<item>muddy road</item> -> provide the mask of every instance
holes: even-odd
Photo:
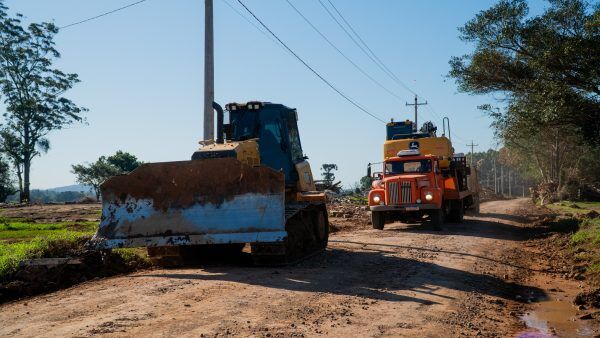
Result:
[[[447,224],[441,233],[401,223],[388,224],[383,232],[362,227],[332,234],[327,252],[293,266],[280,268],[258,268],[243,260],[184,269],[155,269],[118,277],[90,281],[62,291],[0,306],[0,336],[89,336],[96,335],[121,336],[233,336],[284,337],[329,335],[350,337],[355,336],[514,336],[527,330],[520,317],[536,310],[534,302],[547,298],[559,300],[577,285],[556,279],[536,265],[524,252],[523,219],[514,213],[528,201],[522,199],[483,203],[478,217],[466,217],[463,224]],[[576,336],[581,328],[577,322],[572,321],[565,326],[555,325],[555,332],[561,336]],[[590,325],[583,334],[593,336],[600,333]]]

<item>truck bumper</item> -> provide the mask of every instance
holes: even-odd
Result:
[[[370,206],[370,210],[378,212],[383,211],[390,211],[409,212],[414,211],[431,210],[435,210],[440,208],[434,204],[404,204],[402,205],[384,205]]]

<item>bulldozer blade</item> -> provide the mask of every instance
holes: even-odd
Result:
[[[267,167],[252,167],[232,158],[217,158],[213,159],[145,164],[128,174],[114,177],[101,184],[102,202],[102,215],[99,229],[88,245],[97,249],[108,249],[124,247],[144,247],[180,245],[239,243],[283,242],[287,235],[285,228],[285,191],[283,174]]]

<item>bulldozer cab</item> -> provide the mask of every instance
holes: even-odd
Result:
[[[284,173],[286,186],[295,186],[299,179],[295,165],[306,159],[303,154],[298,131],[296,110],[280,104],[257,102],[250,102],[245,104],[231,103],[225,106],[229,114],[229,123],[224,125],[225,139],[230,142],[236,142],[252,139],[258,139],[260,163],[276,170],[280,170]]]

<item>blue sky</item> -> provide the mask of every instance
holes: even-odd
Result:
[[[147,162],[189,159],[202,137],[204,0],[150,0],[141,4],[97,20],[62,30],[56,37],[57,47],[63,56],[55,65],[63,71],[78,73],[82,81],[66,95],[75,102],[88,108],[86,125],[78,125],[49,135],[52,147],[49,153],[33,161],[32,188],[47,188],[73,184],[75,177],[70,172],[71,164],[94,161],[100,156],[122,150],[130,152]],[[215,42],[215,100],[221,104],[257,100],[281,103],[298,109],[302,143],[316,176],[322,163],[336,163],[340,167],[336,176],[348,187],[365,174],[367,163],[380,161],[385,133],[384,124],[363,113],[345,101],[308,71],[301,64],[228,7],[226,1],[243,13],[236,0],[214,0]],[[466,144],[474,140],[480,150],[496,147],[489,119],[476,109],[479,104],[492,102],[492,98],[459,93],[453,80],[446,78],[449,58],[469,52],[469,46],[459,40],[457,28],[479,12],[493,5],[494,1],[467,1],[331,0],[376,54],[400,79],[431,104],[421,111],[419,121],[431,120],[441,128],[441,117],[450,116],[454,147],[460,152],[466,152]],[[313,67],[342,91],[370,111],[386,120],[413,118],[413,111],[403,103],[413,101],[413,95],[392,81],[359,50],[322,8],[318,0],[290,0],[306,16],[348,56],[403,100],[390,95],[357,71],[310,28],[284,0],[245,0],[246,4],[283,40]],[[10,11],[23,13],[28,21],[53,21],[60,27],[133,2],[128,0],[81,1],[75,0],[4,0]],[[542,1],[531,5],[535,11],[544,7]]]

